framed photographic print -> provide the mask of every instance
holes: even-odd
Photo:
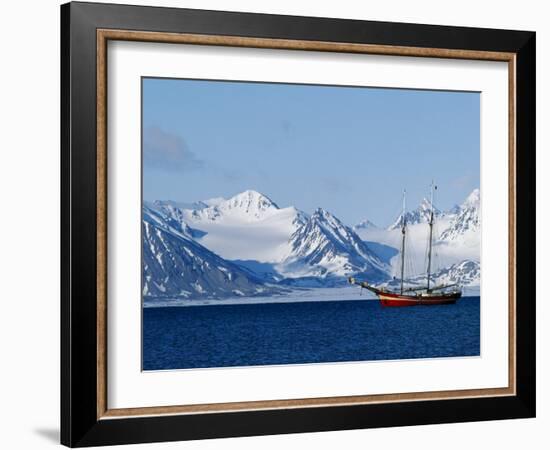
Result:
[[[535,33],[529,32],[71,2],[61,7],[62,37],[62,329],[62,444],[84,446],[531,417],[535,416]]]

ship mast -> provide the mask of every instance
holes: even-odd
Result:
[[[427,292],[431,291],[430,290],[430,280],[431,270],[432,250],[433,228],[434,213],[433,198],[434,192],[437,188],[432,180],[431,188],[430,203],[430,208],[429,231],[429,245],[428,254],[427,277]]]
[[[400,293],[403,294],[404,275],[405,251],[406,226],[405,209],[406,211],[406,189],[403,192],[403,208],[401,217],[402,227],[402,234],[401,257],[401,278]]]

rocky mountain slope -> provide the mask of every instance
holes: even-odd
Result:
[[[180,224],[179,230],[161,222],[163,217],[144,209],[142,224],[142,288],[144,297],[205,298],[219,298],[235,296],[249,296],[273,294],[281,290],[261,282],[252,275],[233,263],[225,260],[196,242],[187,228]]]
[[[305,223],[292,234],[289,240],[290,251],[283,263],[282,272],[296,276],[314,276],[323,277],[328,275],[347,276],[353,274],[361,273],[377,279],[386,278],[389,267],[376,256],[351,228],[345,225],[328,211],[318,208],[306,223]]]

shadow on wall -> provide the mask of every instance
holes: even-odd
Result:
[[[60,442],[60,433],[59,429],[55,428],[41,428],[33,430],[35,433],[43,438],[48,441],[53,442],[57,444]]]

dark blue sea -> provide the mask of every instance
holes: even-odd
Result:
[[[464,297],[454,305],[422,306],[403,308],[382,308],[377,301],[338,301],[175,307],[143,308],[143,370],[152,370],[333,362],[385,360],[444,357],[475,356],[480,354],[480,297]]]

